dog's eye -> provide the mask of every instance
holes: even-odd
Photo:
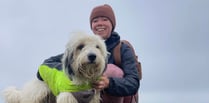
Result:
[[[101,48],[97,45],[96,44],[96,48],[100,49]]]
[[[84,48],[84,44],[82,44],[78,46],[77,49],[82,50],[80,49]]]

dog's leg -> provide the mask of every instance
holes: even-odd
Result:
[[[64,93],[60,93],[57,97],[57,103],[79,103],[77,101],[71,93],[63,92]]]
[[[48,97],[47,96],[50,92],[50,91],[47,85],[42,81],[35,79],[37,80],[34,80],[25,85],[25,88],[24,86],[21,96],[22,94],[22,99],[20,103],[39,103],[43,102],[44,99]]]
[[[20,103],[21,95],[21,91],[18,90],[14,87],[10,87],[8,88],[3,91],[3,95],[6,103]]]
[[[43,102],[39,102],[42,103],[56,103],[56,96],[55,96],[51,93],[49,93],[47,97],[47,98],[44,99]]]
[[[97,90],[93,97],[91,101],[89,102],[92,103],[100,103],[101,98],[100,97],[100,92],[98,91]]]

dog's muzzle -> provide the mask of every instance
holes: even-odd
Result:
[[[90,63],[94,63],[96,59],[97,56],[95,55],[97,54],[91,53],[88,54],[88,59]]]

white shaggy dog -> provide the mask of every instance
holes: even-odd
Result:
[[[62,58],[62,65],[63,71],[58,71],[58,73],[62,73],[65,75],[62,77],[66,77],[69,85],[65,88],[66,85],[62,87],[59,87],[59,85],[53,86],[49,86],[52,84],[48,83],[49,82],[53,81],[52,85],[53,84],[57,84],[55,83],[58,82],[58,84],[67,83],[61,81],[67,81],[65,80],[61,80],[60,81],[60,77],[52,77],[55,78],[59,78],[56,82],[56,80],[51,80],[47,81],[47,80],[52,73],[46,69],[43,69],[43,71],[48,71],[42,73],[43,77],[47,75],[43,81],[37,79],[30,82],[25,85],[22,90],[18,90],[14,87],[8,88],[4,91],[5,101],[8,103],[44,103],[48,102],[49,96],[49,95],[53,93],[56,97],[56,102],[59,103],[77,103],[82,102],[78,100],[83,98],[76,98],[76,93],[78,93],[77,96],[81,94],[82,94],[83,91],[92,91],[95,89],[92,89],[91,84],[92,83],[99,79],[103,72],[106,67],[107,57],[108,53],[104,42],[99,36],[93,35],[88,35],[84,33],[75,33],[71,38],[68,43],[67,43],[65,52]],[[92,94],[91,99],[90,97],[89,103],[99,103],[100,99],[100,92],[95,90]],[[71,90],[65,90],[67,87],[67,89],[72,88],[80,88],[80,86],[84,85],[88,87],[89,86],[88,90],[84,89],[85,90],[71,92]],[[40,69],[39,67],[39,71],[41,71]],[[50,69],[48,70],[52,70],[54,69]]]

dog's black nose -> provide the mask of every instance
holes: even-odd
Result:
[[[88,58],[91,63],[94,62],[95,58],[96,60],[96,55],[94,53],[90,53],[88,56]]]

